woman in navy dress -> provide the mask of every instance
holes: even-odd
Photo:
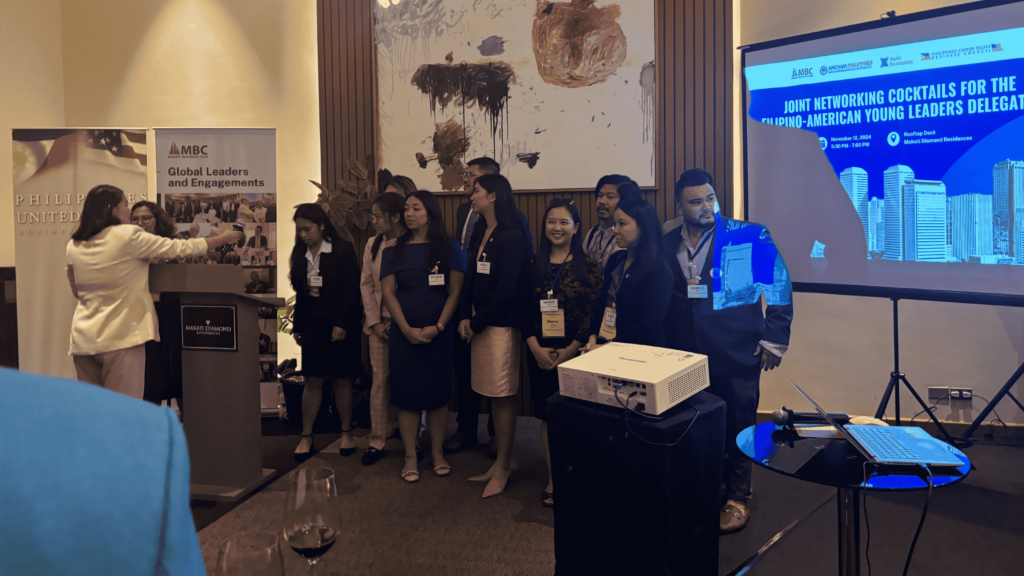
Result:
[[[443,455],[442,445],[448,421],[448,404],[451,400],[454,354],[454,329],[447,327],[457,309],[466,267],[465,255],[455,240],[448,237],[439,204],[431,192],[417,191],[407,197],[405,205],[406,232],[400,236],[396,245],[384,251],[380,274],[384,303],[399,331],[392,330],[389,342],[391,403],[399,409],[399,426],[405,450],[405,462],[400,476],[408,483],[419,481],[416,447],[420,411],[427,410],[427,425],[431,438],[431,451],[435,475],[448,476],[452,470]]]

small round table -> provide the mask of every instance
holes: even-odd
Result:
[[[866,458],[845,439],[799,437],[792,429],[777,426],[772,421],[743,429],[737,437],[737,444],[741,451],[756,464],[769,470],[805,481],[836,487],[838,504],[839,560],[839,575],[844,576],[859,576],[860,553],[859,526],[861,490],[872,490],[896,492],[928,489],[927,475],[894,474],[889,470],[865,466]],[[958,457],[964,464],[957,469],[957,475],[933,476],[933,489],[963,481],[971,469],[970,460],[958,449],[949,445],[943,445],[947,450]]]

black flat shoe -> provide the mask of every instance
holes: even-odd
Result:
[[[378,460],[384,456],[385,452],[373,447],[369,447],[364,453],[361,460],[363,465],[371,465],[375,464]]]
[[[353,455],[356,451],[358,447],[354,447],[348,448],[339,448],[339,455],[346,457]],[[354,428],[350,428],[349,430],[341,430],[342,433],[351,433]]]
[[[310,450],[306,452],[300,453],[293,453],[294,459],[300,463],[304,462],[314,455],[318,452],[314,447],[312,440],[311,441]],[[312,438],[312,434],[308,436],[301,435],[302,438]]]

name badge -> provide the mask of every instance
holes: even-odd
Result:
[[[558,303],[558,299],[545,299],[540,301],[540,308],[541,312],[546,313],[551,312],[555,312],[559,310]]]
[[[616,330],[615,326],[616,320],[616,312],[614,308],[606,307],[601,327],[599,332],[599,336],[609,341],[614,339],[616,335]]]
[[[487,274],[489,275],[491,267],[491,262],[477,261],[477,272],[483,274]]]
[[[312,287],[323,287],[323,277],[317,276],[309,276],[309,285]]]
[[[445,286],[444,276],[443,274],[430,274],[428,277],[429,286]]]
[[[708,285],[687,285],[687,292],[688,298],[693,299],[708,299]]]
[[[561,338],[565,337],[565,322],[563,309],[549,312],[542,312],[542,336],[545,338]]]

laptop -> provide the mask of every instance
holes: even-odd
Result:
[[[916,466],[921,465],[944,468],[963,466],[964,462],[948,450],[947,445],[936,439],[919,427],[900,427],[857,425],[839,425],[794,382],[789,381],[803,397],[811,404],[824,419],[840,433],[872,463],[889,466]]]

